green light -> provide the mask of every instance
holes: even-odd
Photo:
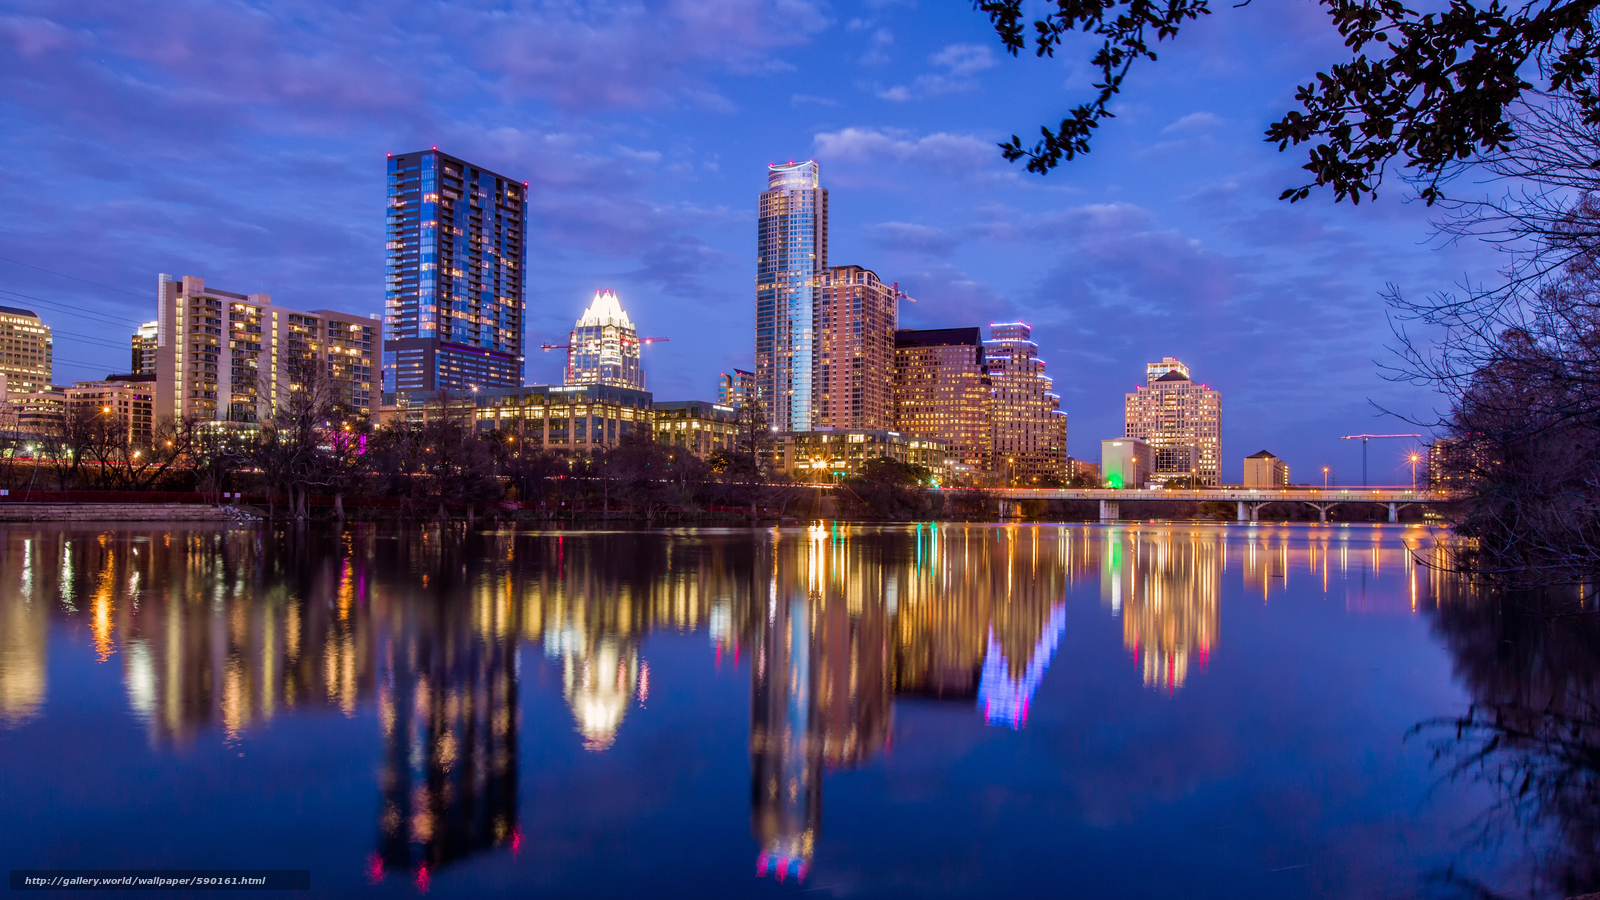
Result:
[[[1121,489],[1123,486],[1123,478],[1121,473],[1112,473],[1107,479],[1108,486],[1114,489]]]

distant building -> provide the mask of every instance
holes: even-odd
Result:
[[[101,381],[79,382],[64,390],[65,408],[80,416],[105,416],[120,423],[126,430],[131,444],[137,447],[149,447],[153,438],[156,375],[112,375]]]
[[[852,429],[781,433],[775,436],[773,467],[789,473],[803,481],[829,481],[862,473],[870,461],[885,458],[908,464],[925,466],[932,472],[935,480],[942,484],[950,478],[946,449],[942,441],[911,436],[884,430],[856,430]]]
[[[827,269],[817,288],[815,324],[816,370],[813,383],[814,399],[812,426],[816,428],[880,430],[893,427],[893,387],[898,291],[893,285],[884,284],[875,273],[859,266],[841,266]]]
[[[1245,458],[1243,469],[1243,487],[1282,487],[1290,485],[1289,466],[1266,449]]]
[[[5,397],[8,408],[6,417],[8,425],[14,425],[18,433],[27,436],[44,436],[58,433],[63,420],[66,407],[66,395],[64,389],[52,387],[45,390],[28,392],[8,391]]]
[[[937,439],[945,443],[952,466],[976,473],[992,469],[992,388],[979,327],[925,330],[899,330],[895,332],[894,399],[894,429],[900,433]]]
[[[481,391],[473,395],[478,431],[497,430],[514,436],[528,444],[554,451],[585,453],[616,446],[625,437],[636,432],[651,433],[652,397],[648,392],[606,385],[540,386]],[[437,399],[413,395],[412,404],[438,405]]]
[[[156,354],[158,343],[158,321],[151,321],[141,325],[131,338],[131,366],[129,373],[137,375],[156,375]]]
[[[325,310],[302,311],[274,305],[269,294],[241,294],[208,287],[202,278],[187,276],[177,279],[163,273],[158,284],[158,330],[155,417],[191,418],[206,421],[253,422],[271,414],[290,394],[292,380],[312,366],[327,375],[335,401],[360,418],[375,415],[381,402],[378,361],[383,342],[382,323],[376,318]]]
[[[524,356],[527,196],[526,184],[432,149],[388,157],[387,277],[384,328],[388,340],[382,360],[384,392],[464,390],[521,386],[523,380]]]
[[[1069,481],[1075,480],[1081,477],[1088,480],[1099,481],[1101,476],[1101,470],[1099,464],[1077,459],[1069,456],[1067,462],[1067,476]]]
[[[737,411],[729,406],[701,401],[657,401],[652,404],[652,418],[656,443],[667,447],[684,449],[697,456],[705,457],[717,451],[734,449],[737,441]]]
[[[1160,362],[1147,364],[1147,383],[1125,396],[1125,435],[1147,441],[1155,455],[1153,477],[1160,482],[1191,478],[1195,485],[1220,485],[1220,441],[1221,399],[1220,393],[1190,379],[1188,368],[1175,358],[1167,357]]]
[[[820,187],[818,163],[809,161],[768,166],[768,189],[759,196],[758,213],[755,336],[756,381],[768,423],[777,432],[807,431],[813,427],[814,382],[817,359],[815,310],[818,285],[828,268],[828,191]]]
[[[721,373],[719,378],[718,395],[718,402],[723,405],[738,408],[749,402],[755,401],[757,396],[756,387],[756,378],[754,373],[735,368],[731,373]]]
[[[991,325],[991,338],[984,343],[984,355],[992,385],[992,468],[1017,484],[1064,480],[1066,473],[1067,420],[1049,377],[1045,375],[1045,362],[1037,356],[1037,344],[1031,340],[1031,326],[1021,323],[996,323]]]
[[[597,291],[590,305],[579,319],[570,335],[565,380],[566,385],[596,384],[645,390],[645,374],[640,364],[640,342],[636,328],[620,305],[617,295],[613,290]]]
[[[51,329],[32,310],[0,306],[0,375],[5,376],[8,391],[29,393],[51,390],[53,377],[53,340]]]
[[[1101,441],[1102,446],[1100,470],[1105,486],[1111,488],[1143,488],[1151,479],[1153,468],[1153,451],[1149,444],[1138,438],[1123,437]]]

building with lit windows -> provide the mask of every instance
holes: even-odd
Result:
[[[942,441],[883,430],[819,430],[777,434],[771,450],[773,468],[789,473],[801,481],[828,482],[864,473],[869,463],[884,458],[907,464],[927,467],[935,481],[944,485],[950,478],[947,449]]]
[[[598,384],[644,390],[645,374],[640,365],[640,342],[636,328],[622,308],[615,291],[596,291],[593,301],[576,324],[570,335],[564,382],[568,385]]]
[[[86,417],[105,416],[125,429],[131,444],[137,447],[149,447],[153,436],[156,375],[113,375],[101,381],[79,382],[64,390],[66,409],[73,410],[78,421],[84,421]]]
[[[1123,437],[1101,441],[1101,460],[1099,471],[1105,487],[1117,489],[1143,489],[1150,480],[1153,469],[1153,454],[1149,445],[1143,439]]]
[[[1289,468],[1284,461],[1267,451],[1263,450],[1244,459],[1242,486],[1249,487],[1282,487],[1290,485]]]
[[[652,415],[656,442],[664,447],[684,449],[695,455],[704,457],[719,450],[735,450],[738,434],[737,411],[729,406],[701,401],[659,401],[652,404]]]
[[[988,471],[991,466],[992,388],[979,327],[921,330],[900,330],[895,332],[894,393],[894,429],[902,433],[944,441],[952,466],[969,473]]]
[[[718,402],[723,405],[737,408],[755,400],[757,393],[754,373],[735,368],[731,373],[721,373],[719,378],[718,393]]]
[[[1220,458],[1221,397],[1219,392],[1191,380],[1188,367],[1175,358],[1167,357],[1160,362],[1147,364],[1147,383],[1125,395],[1125,435],[1142,439],[1149,444],[1154,455],[1153,479],[1164,482],[1179,480],[1199,486],[1220,486]]]
[[[393,392],[521,387],[524,369],[526,184],[434,150],[391,155],[388,159],[388,212],[385,329],[388,339],[383,358],[383,390]]]
[[[812,428],[883,430],[893,427],[894,404],[893,389],[895,338],[899,292],[895,286],[883,283],[875,273],[858,265],[827,268],[819,284],[816,297],[815,330],[816,370],[813,383],[814,399]]]
[[[268,294],[243,294],[208,287],[203,278],[159,276],[155,418],[189,418],[205,421],[253,422],[273,414],[308,371],[318,371],[327,378],[332,400],[355,417],[372,417],[381,401],[378,362],[384,336],[379,319],[328,310],[303,311],[275,305]]]
[[[131,338],[131,356],[129,373],[137,375],[156,375],[156,353],[158,342],[159,321],[150,321],[142,324]]]
[[[472,396],[478,431],[498,430],[527,444],[561,452],[588,452],[617,446],[623,438],[637,431],[651,433],[652,397],[648,392],[605,385],[548,386],[542,385],[511,389],[481,390]],[[435,410],[440,403],[437,396],[409,394],[411,405]],[[391,414],[386,409],[386,415],[407,416],[404,407]]]
[[[52,388],[53,370],[53,340],[51,329],[32,310],[0,306],[0,376],[4,376],[8,391],[27,393],[48,391]]]
[[[1031,326],[1023,323],[992,323],[990,339],[982,345],[992,387],[992,469],[1008,482],[1019,485],[1059,483],[1066,479],[1066,459],[1067,421],[1051,379],[1045,373],[1045,362],[1038,357],[1037,344],[1031,340]]]
[[[760,194],[758,206],[755,355],[758,392],[771,429],[782,432],[811,430],[814,420],[816,346],[815,317],[817,291],[828,267],[828,192],[820,186],[817,162],[809,161],[768,166],[768,190]]]

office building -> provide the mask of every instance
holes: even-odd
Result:
[[[524,371],[526,184],[434,150],[389,156],[388,165],[387,270],[383,391],[394,392],[519,387]]]
[[[990,340],[984,342],[984,355],[992,386],[992,469],[1009,483],[1019,485],[1058,483],[1066,479],[1067,415],[1060,410],[1059,396],[1052,391],[1052,381],[1045,373],[1045,362],[1037,356],[1037,344],[1031,340],[1031,326],[1023,323],[992,323]]]
[[[136,375],[156,375],[156,356],[159,322],[151,321],[141,325],[131,338],[131,356],[129,373]]]
[[[652,416],[656,443],[666,447],[685,450],[703,458],[719,450],[735,450],[737,440],[737,411],[729,406],[701,401],[659,401],[652,404]]]
[[[894,430],[903,433],[943,441],[957,476],[990,470],[992,450],[992,388],[979,327],[923,330],[898,330],[895,334],[894,391]]]
[[[588,452],[617,446],[623,438],[637,431],[651,433],[652,397],[648,392],[599,384],[567,386],[533,386],[477,392],[472,398],[478,431],[499,430],[527,444],[561,452]],[[438,395],[412,395],[402,400],[424,404],[424,411],[438,408]],[[391,415],[416,418],[401,410]]]
[[[875,273],[858,265],[827,268],[820,282],[816,298],[815,333],[816,369],[813,384],[814,399],[812,428],[883,430],[893,427],[893,384],[898,288],[883,283]]]
[[[564,383],[568,385],[597,384],[643,390],[645,375],[640,365],[640,342],[636,328],[622,308],[615,291],[598,291],[570,334]]]
[[[718,402],[723,405],[738,408],[749,402],[754,402],[757,396],[755,373],[735,368],[731,373],[721,373],[719,378],[718,395]]]
[[[883,430],[818,430],[777,434],[771,450],[773,467],[808,482],[829,482],[865,473],[870,462],[884,458],[907,464],[926,467],[935,482],[945,484],[950,476],[947,448],[942,441]]]
[[[103,415],[107,423],[114,422],[125,431],[131,444],[136,447],[149,447],[153,437],[156,375],[112,375],[101,381],[78,382],[63,391],[65,408],[73,412],[76,421],[94,421]]]
[[[51,390],[53,377],[53,340],[51,330],[32,310],[0,306],[0,374],[5,377],[8,391],[30,393]]]
[[[177,279],[163,273],[159,278],[155,418],[190,418],[205,421],[255,422],[274,413],[313,370],[326,378],[331,400],[355,417],[371,417],[381,402],[377,363],[383,336],[379,319],[321,309],[305,311],[274,305],[270,295],[237,293],[208,287],[202,278],[187,276]]]
[[[816,161],[768,166],[768,189],[759,196],[755,351],[757,387],[770,428],[780,433],[812,429],[816,354],[815,313],[817,291],[828,267],[828,193],[820,184]]]
[[[1175,358],[1167,357],[1160,362],[1147,364],[1147,383],[1125,396],[1125,436],[1141,438],[1149,444],[1154,454],[1153,478],[1161,482],[1177,481],[1198,486],[1220,485],[1220,435],[1221,401],[1220,393],[1191,380],[1188,367]]]
[[[1120,489],[1142,489],[1150,481],[1154,466],[1153,453],[1149,444],[1138,438],[1123,437],[1101,441],[1101,461],[1099,469],[1105,487]]]
[[[1244,459],[1243,469],[1243,487],[1285,487],[1290,484],[1288,467],[1286,463],[1265,449]]]
[[[1067,476],[1069,483],[1078,486],[1098,486],[1101,480],[1101,473],[1099,464],[1076,459],[1070,455],[1067,459]],[[1085,483],[1080,484],[1080,480]]]

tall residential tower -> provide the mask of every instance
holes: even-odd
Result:
[[[814,395],[812,428],[885,430],[893,427],[894,411],[893,384],[898,291],[895,286],[883,283],[875,273],[860,266],[841,266],[826,269],[816,292]]]
[[[827,266],[828,192],[820,186],[816,161],[768,166],[769,187],[759,198],[755,355],[757,387],[770,427],[775,431],[807,431],[812,429],[816,354],[815,299]]]
[[[473,388],[520,387],[524,371],[526,184],[434,150],[389,156],[388,165],[387,287],[383,373],[385,391],[464,391]]]
[[[1052,389],[1052,381],[1045,373],[1045,362],[1037,356],[1037,345],[1031,338],[1031,326],[1023,323],[991,323],[991,339],[984,343],[984,355],[992,385],[992,436],[993,468],[1015,484],[1043,484],[1066,479],[1067,415],[1059,410],[1060,398]]]
[[[53,339],[50,327],[42,322],[36,313],[31,310],[0,306],[0,377],[0,385],[10,392],[32,393],[51,390],[53,377]]]
[[[1220,430],[1221,402],[1220,393],[1191,380],[1188,367],[1175,358],[1166,357],[1160,362],[1147,364],[1147,383],[1125,396],[1125,435],[1142,439],[1148,443],[1154,456],[1153,478],[1162,481],[1181,481],[1199,486],[1220,485]]]

